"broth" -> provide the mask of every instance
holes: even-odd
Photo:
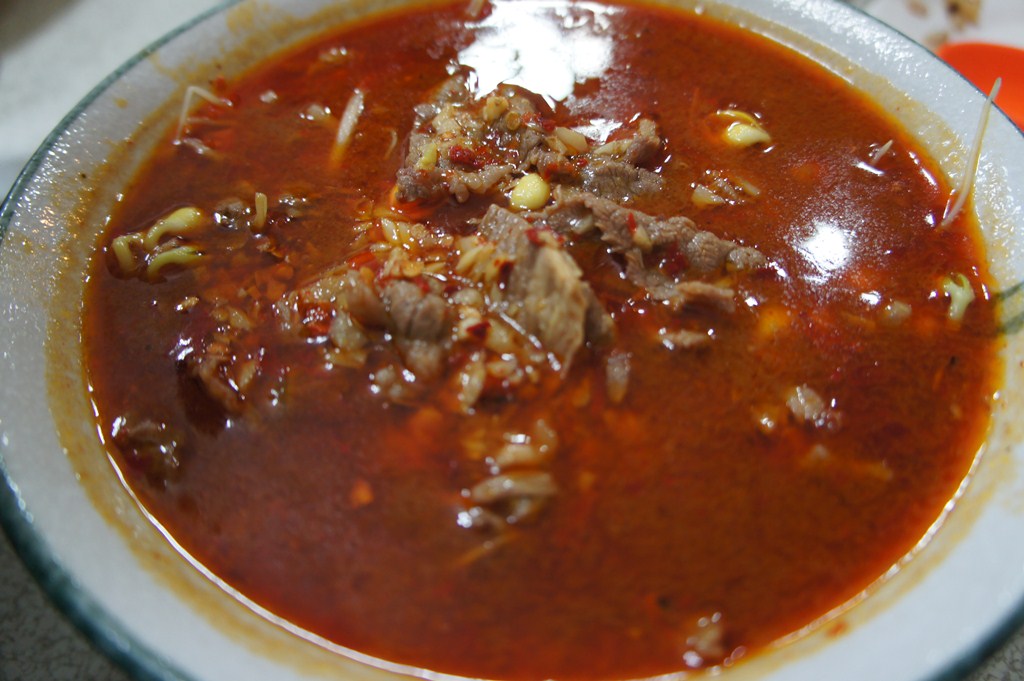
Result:
[[[324,639],[388,662],[457,675],[506,679],[618,679],[729,665],[820,618],[869,586],[920,542],[964,479],[988,422],[996,324],[980,238],[968,215],[940,229],[950,189],[913,139],[847,83],[768,40],[698,15],[641,5],[495,1],[475,15],[463,4],[406,10],[342,28],[254,68],[237,82],[206,82],[199,103],[126,191],[93,262],[87,293],[83,344],[100,427],[129,487],[186,551],[247,598]]]

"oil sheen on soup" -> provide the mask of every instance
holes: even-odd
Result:
[[[865,589],[916,546],[961,484],[987,425],[993,377],[995,322],[977,229],[967,217],[943,220],[951,189],[910,136],[848,84],[781,46],[702,16],[640,5],[492,0],[385,14],[323,36],[235,78],[196,83],[182,118],[124,194],[93,262],[85,312],[87,366],[101,430],[129,487],[184,549],[243,596],[326,641],[407,668],[497,679],[619,679],[731,665],[818,619]]]

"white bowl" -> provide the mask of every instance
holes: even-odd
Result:
[[[174,116],[184,87],[220,65],[228,71],[327,25],[398,0],[339,4],[326,0],[260,0],[215,11],[170,34],[105,80],[53,132],[27,166],[0,212],[3,333],[0,342],[0,464],[0,518],[19,552],[54,600],[107,653],[143,679],[393,679],[395,673],[378,669],[305,638],[227,591],[185,559],[141,512],[117,477],[98,440],[79,360],[79,323],[85,267],[90,248],[117,191]],[[956,506],[934,537],[900,571],[870,589],[870,594],[827,626],[761,653],[726,673],[732,679],[936,681],[961,677],[1024,623],[1024,436],[1024,336],[1008,334],[1003,351],[1005,372],[984,454]],[[706,0],[703,11],[743,24],[814,58],[888,108],[954,179],[962,175],[984,97],[921,47],[844,4],[827,0]],[[988,246],[991,270],[1002,291],[1024,279],[1024,135],[998,113],[990,121],[982,155],[975,204]],[[1004,319],[1022,314],[1024,291],[1004,300]]]

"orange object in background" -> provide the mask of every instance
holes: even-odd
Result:
[[[995,102],[1014,122],[1018,127],[1024,129],[1024,50],[1018,48],[981,42],[961,42],[942,45],[937,51],[938,56],[986,93],[991,90],[996,78],[1002,78],[1002,85]]]

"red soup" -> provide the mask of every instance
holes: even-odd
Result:
[[[389,662],[458,675],[504,679],[617,679],[728,665],[809,624],[864,590],[917,544],[964,480],[986,426],[993,383],[995,321],[977,229],[966,216],[942,223],[951,189],[908,134],[848,84],[776,44],[701,16],[639,5],[498,0],[392,13],[326,34],[229,82],[198,83],[185,114],[125,193],[93,262],[85,312],[87,366],[103,433],[128,484],[148,510],[190,554],[247,598],[324,639]]]

